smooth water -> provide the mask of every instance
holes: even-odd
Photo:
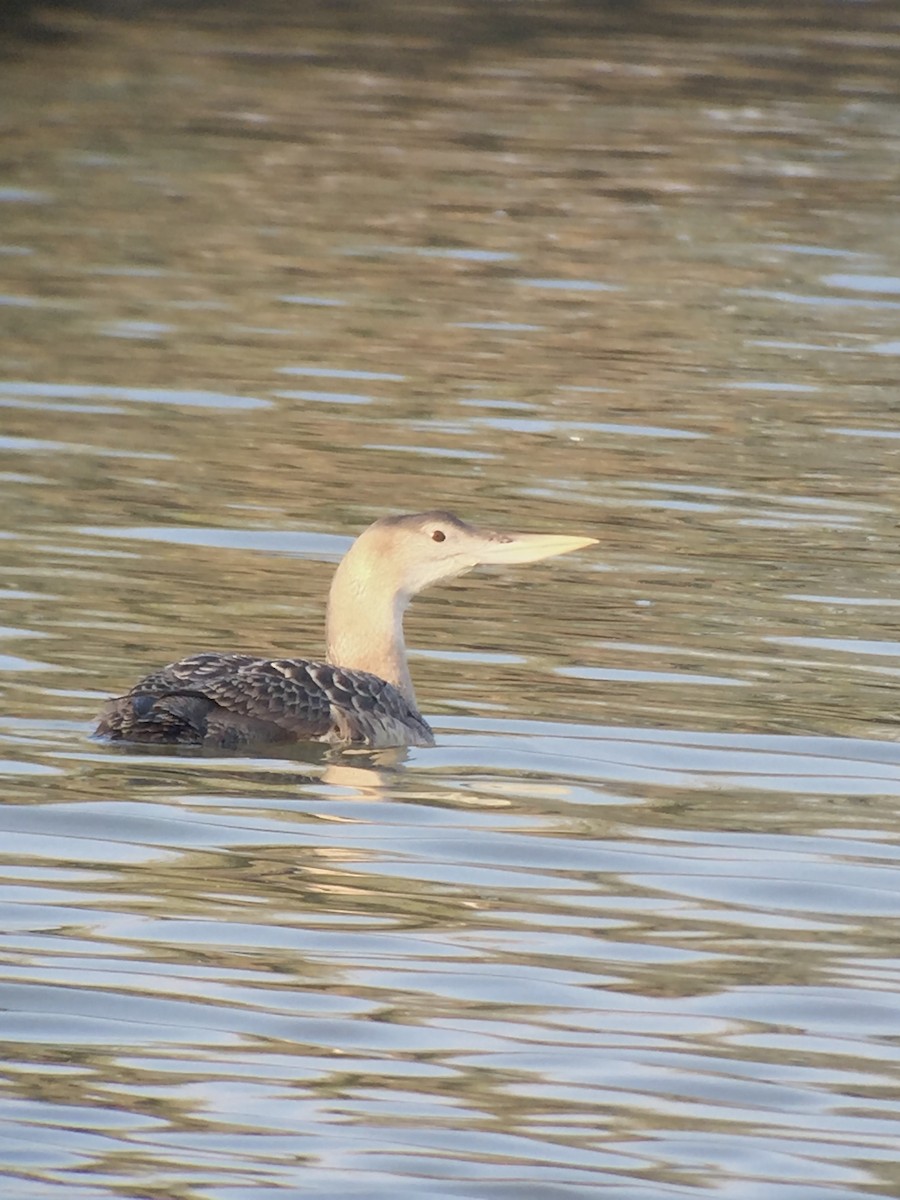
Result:
[[[0,639],[0,1052],[0,1191],[16,1200],[265,1200],[269,1197],[573,1200],[707,1196],[809,1200],[900,1194],[900,835],[898,471],[900,20],[894,5],[461,5],[426,4],[45,13],[3,52],[4,178],[0,185]],[[595,534],[600,546],[550,563],[473,576],[419,599],[406,622],[419,700],[439,734],[436,749],[341,756],[306,746],[258,757],[125,750],[89,740],[96,709],[145,670],[200,648],[319,655],[329,574],[353,535],[379,514],[438,507],[491,526]]]

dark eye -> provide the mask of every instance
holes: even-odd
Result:
[[[446,534],[441,530],[439,529],[432,532],[432,539],[437,542],[444,542],[446,539]]]

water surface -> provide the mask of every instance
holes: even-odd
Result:
[[[244,16],[237,10],[44,15],[43,36],[17,42],[0,77],[6,119],[0,338],[0,686],[0,929],[0,1173],[16,1198],[244,1200],[283,1195],[547,1200],[717,1195],[803,1200],[897,1194],[900,873],[896,485],[898,26],[894,6],[640,6],[439,7],[430,4]],[[548,564],[472,576],[420,599],[407,620],[418,696],[439,737],[435,750],[339,757],[310,746],[253,758],[122,750],[88,740],[96,708],[146,669],[203,647],[319,655],[329,574],[354,534],[380,513],[444,506],[487,525],[593,533],[600,546]]]

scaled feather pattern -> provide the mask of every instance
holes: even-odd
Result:
[[[430,746],[435,742],[429,725],[393,685],[371,673],[338,667],[327,663],[297,659],[264,659],[248,655],[206,652],[172,663],[144,677],[124,696],[111,701],[97,726],[97,735],[118,739],[184,744],[212,744],[229,750],[263,742],[294,741],[318,741],[376,746],[404,744]]]

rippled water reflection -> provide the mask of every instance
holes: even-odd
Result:
[[[191,15],[50,16],[56,36],[22,41],[0,77],[6,123],[0,395],[2,780],[0,819],[0,1174],[10,1195],[258,1200],[265,1196],[535,1198],[721,1195],[803,1200],[897,1194],[898,998],[897,486],[896,13],[885,3],[824,9],[556,6],[552,23],[532,8],[374,7],[380,36],[340,11],[244,18],[209,6]],[[341,757],[312,746],[256,758],[123,751],[89,741],[91,714],[142,670],[203,646],[319,654],[327,579],[352,535],[377,513],[442,505],[488,524],[597,533],[597,551],[503,575],[481,574],[422,599],[408,620],[418,694],[438,733],[437,749]]]
[[[436,1194],[591,1194],[603,1179],[660,1195],[733,1177],[808,1187],[811,1177],[849,1194],[895,1160],[896,1111],[883,1089],[894,1071],[896,965],[885,925],[900,909],[899,851],[882,837],[900,792],[900,747],[846,739],[731,736],[485,721],[443,728],[438,751],[413,751],[404,767],[148,756],[85,752],[73,734],[39,737],[45,766],[57,766],[62,794],[40,789],[3,809],[5,976],[3,1028],[13,1088],[5,1104],[10,1133],[45,1181],[88,1171],[98,1187],[147,1178],[168,1187],[195,1178],[206,1194],[255,1194],[272,1185],[332,1196],[436,1188]],[[37,730],[15,725],[6,732],[25,746]]]

